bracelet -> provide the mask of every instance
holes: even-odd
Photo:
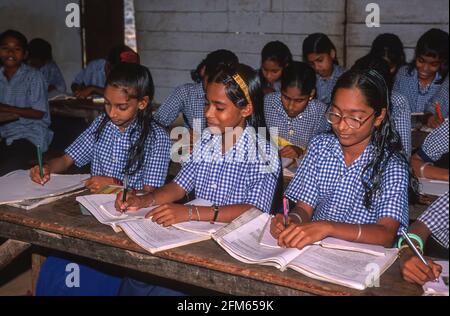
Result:
[[[408,237],[415,240],[418,244],[418,248],[421,253],[423,254],[423,251],[424,245],[423,241],[420,236],[417,235],[412,233],[408,233]],[[397,248],[401,248],[402,244],[404,240],[404,237],[400,237],[398,241]]]
[[[291,215],[295,217],[299,220],[299,223],[302,223],[303,221],[301,217],[298,213],[294,212],[291,212],[287,215],[291,216]]]
[[[359,240],[361,236],[362,232],[362,229],[361,224],[358,224],[358,232],[357,236],[355,240],[355,242]]]
[[[193,206],[189,204],[188,206],[187,204],[188,208],[188,221],[191,221],[192,219]]]
[[[195,208],[197,215],[198,221],[200,221],[200,216],[198,206],[195,206]]]
[[[212,207],[212,211],[214,212],[212,221],[209,223],[214,224],[216,222],[218,215],[219,211],[219,207],[218,206],[214,204]]]
[[[405,250],[410,248],[409,247],[408,245],[402,245],[399,249],[397,255],[398,258],[400,258]]]
[[[425,162],[427,163],[422,164],[420,168],[420,176],[423,178],[425,178],[424,174],[424,170],[426,166],[430,165],[434,165],[433,164],[429,162]]]
[[[154,194],[152,193],[150,193],[152,199],[151,202],[148,207],[153,207],[155,205],[155,201]]]

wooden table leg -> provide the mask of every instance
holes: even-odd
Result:
[[[0,245],[0,271],[4,268],[9,264],[16,258],[25,251],[32,245],[28,243],[10,239]]]
[[[36,292],[36,287],[40,271],[42,264],[46,261],[46,257],[36,253],[33,253],[31,258],[32,264],[32,286],[33,296],[35,296]]]

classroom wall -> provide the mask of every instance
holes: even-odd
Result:
[[[328,34],[337,45],[338,52],[342,57],[344,26],[344,0],[203,0],[135,0],[138,48],[143,63],[150,67],[156,83],[156,101],[160,102],[178,85],[190,81],[189,70],[193,69],[210,51],[222,48],[229,49],[235,52],[241,61],[255,67],[259,66],[261,50],[267,42],[278,39],[286,43],[296,58],[301,59],[301,43],[307,34],[314,32],[323,32]]]
[[[189,70],[193,69],[208,52],[222,47],[236,52],[241,61],[255,67],[259,66],[259,54],[265,43],[277,39],[286,42],[297,60],[301,58],[301,43],[307,34],[314,32],[322,32],[328,34],[337,47],[339,59],[350,65],[359,57],[367,52],[372,41],[378,34],[386,32],[396,32],[404,42],[408,59],[413,56],[413,48],[419,36],[431,27],[438,27],[448,31],[449,7],[447,0],[378,0],[374,1],[358,0],[164,0],[135,0],[138,48],[144,64],[149,66],[155,79],[156,89],[155,101],[160,102],[178,85],[190,81]],[[365,22],[367,14],[366,3],[377,2],[381,10],[381,28],[367,28]],[[347,43],[344,56],[344,40]]]
[[[82,62],[81,43],[79,29],[66,27],[65,20],[68,13],[65,12],[66,3],[76,3],[76,0],[0,0],[0,32],[7,29],[15,29],[20,31],[26,35],[29,40],[35,37],[42,37],[51,43],[53,47],[53,55],[55,60],[63,73],[68,89],[70,89],[70,85],[77,72],[81,69]]]
[[[348,4],[347,15],[348,19],[347,28],[347,64],[351,65],[354,61],[368,52],[371,44],[377,35],[384,33],[394,33],[398,35],[404,44],[406,56],[409,62],[414,56],[414,49],[419,38],[422,34],[431,28],[439,28],[449,32],[449,4],[448,0],[354,0],[348,0]],[[378,28],[368,28],[365,23],[367,14],[365,10],[367,4],[374,2],[378,4],[381,12],[380,17],[381,26]]]

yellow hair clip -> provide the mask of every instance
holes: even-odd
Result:
[[[249,105],[250,104],[252,103],[251,100],[249,93],[248,87],[247,85],[239,74],[236,73],[233,77],[232,77],[239,86],[244,93],[246,99]]]

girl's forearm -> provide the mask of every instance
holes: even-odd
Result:
[[[349,224],[333,222],[328,222],[328,236],[352,242],[372,244],[380,245],[386,247],[392,247],[396,236],[396,232],[382,225],[378,224]]]

